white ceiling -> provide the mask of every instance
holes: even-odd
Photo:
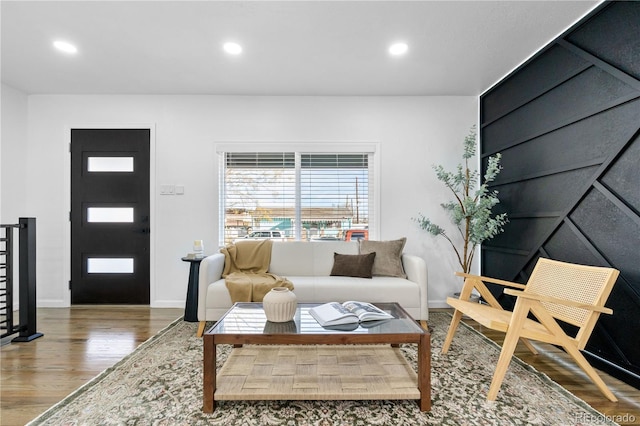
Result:
[[[2,82],[27,93],[104,94],[213,94],[236,95],[478,95],[595,7],[601,1],[226,1],[3,1],[1,5],[1,62]],[[74,57],[53,50],[52,41],[59,38],[75,43],[80,51]],[[410,51],[402,58],[387,55],[388,44],[398,40],[407,41]],[[228,39],[243,44],[244,52],[240,57],[229,57],[220,47]]]

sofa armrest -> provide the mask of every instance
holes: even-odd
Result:
[[[206,315],[206,300],[208,285],[221,279],[221,276],[224,269],[224,264],[225,256],[221,253],[215,253],[215,254],[205,257],[200,264],[198,286],[198,317],[199,321],[205,321]]]
[[[403,254],[402,257],[403,266],[408,280],[414,282],[418,285],[420,293],[420,316],[419,320],[428,320],[428,301],[427,292],[428,288],[427,283],[427,268],[425,260],[415,255]]]

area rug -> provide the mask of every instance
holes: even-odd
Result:
[[[429,325],[432,330],[432,411],[420,412],[415,401],[258,401],[249,402],[219,401],[213,414],[202,414],[202,340],[195,337],[197,324],[178,320],[140,346],[131,354],[31,422],[31,425],[331,425],[613,425],[607,418],[531,367],[516,359],[511,363],[496,402],[486,402],[486,395],[499,353],[499,346],[462,323],[447,355],[441,355],[440,350],[451,317],[446,312],[431,313]],[[414,368],[417,351],[415,345],[406,344],[401,349]],[[225,345],[218,351],[217,369],[221,367],[232,347]]]

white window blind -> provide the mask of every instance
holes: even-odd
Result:
[[[272,234],[286,240],[343,239],[347,229],[368,229],[373,215],[373,180],[372,153],[282,152],[221,152],[221,169],[220,190],[221,244],[226,244],[241,238],[261,238],[265,231],[280,231]]]

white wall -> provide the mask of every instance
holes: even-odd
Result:
[[[29,212],[25,208],[25,198],[20,195],[26,189],[24,172],[27,162],[27,132],[28,110],[28,98],[26,94],[2,83],[1,90],[1,121],[0,160],[0,216],[0,223],[17,223],[19,217],[29,216]]]
[[[444,226],[450,226],[439,204],[450,199],[446,189],[436,179],[430,165],[437,163],[451,169],[459,163],[462,152],[462,141],[470,126],[477,121],[477,99],[473,97],[312,97],[138,96],[34,95],[28,97],[28,162],[21,167],[13,165],[12,152],[25,153],[24,149],[11,148],[2,156],[3,180],[26,179],[27,197],[16,192],[2,193],[3,201],[24,205],[26,212],[38,218],[38,306],[67,306],[69,302],[68,281],[68,237],[69,164],[68,141],[70,128],[93,126],[101,127],[151,125],[155,154],[155,179],[152,183],[155,202],[152,206],[153,260],[152,307],[184,306],[188,267],[180,258],[190,251],[193,239],[204,239],[207,253],[217,248],[218,234],[216,142],[332,142],[355,141],[378,142],[380,147],[380,239],[409,238],[405,251],[424,257],[429,267],[430,306],[442,306],[445,297],[458,282],[453,273],[457,263],[449,246],[420,230],[412,219],[422,212]],[[185,186],[185,196],[159,195],[159,184],[181,184]]]
[[[24,193],[26,189],[24,170],[27,163],[27,134],[28,112],[28,98],[26,94],[3,83],[0,89],[1,98],[0,131],[0,224],[17,224],[19,217],[28,217],[32,214],[26,209]],[[14,268],[13,306],[17,311],[19,301],[18,268]],[[14,250],[18,250],[18,233],[14,228]]]

